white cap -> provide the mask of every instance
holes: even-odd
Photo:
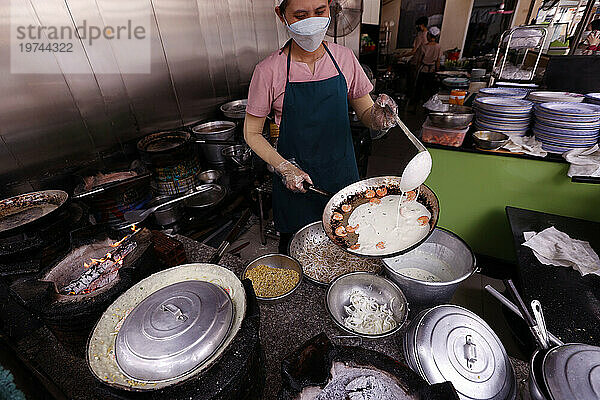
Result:
[[[281,4],[284,0],[275,0],[276,6],[280,6]]]
[[[440,33],[440,29],[438,27],[434,26],[430,27],[429,30],[428,30],[430,34],[437,37]]]

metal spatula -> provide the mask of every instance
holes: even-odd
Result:
[[[139,223],[143,221],[150,215],[156,211],[156,210],[171,204],[176,203],[188,198],[207,191],[212,190],[212,187],[206,187],[198,190],[176,198],[148,209],[142,210],[134,210],[126,212],[124,215],[125,220],[129,222],[135,223]]]

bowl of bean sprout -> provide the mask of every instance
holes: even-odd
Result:
[[[363,272],[356,272],[340,276],[329,286],[326,297],[326,307],[334,322],[343,330],[349,333],[366,338],[379,338],[389,336],[399,331],[406,322],[408,311],[408,304],[406,298],[400,288],[393,282],[379,275]]]

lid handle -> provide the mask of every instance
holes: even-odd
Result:
[[[465,357],[467,362],[467,366],[470,370],[473,366],[473,365],[477,360],[477,354],[476,345],[472,340],[472,336],[467,334],[466,339],[466,343],[464,347],[465,353]]]
[[[173,304],[168,303],[161,305],[162,312],[163,311],[168,312],[172,314],[177,320],[183,321],[187,320],[188,317],[184,314],[180,308]]]

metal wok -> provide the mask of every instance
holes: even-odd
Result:
[[[23,194],[6,199],[0,201],[0,234],[4,235],[12,233],[21,228],[34,222],[46,219],[49,215],[53,214],[67,202],[69,195],[65,192],[61,190],[48,190]]]
[[[323,212],[322,221],[325,232],[332,241],[350,253],[361,257],[382,258],[393,257],[407,252],[417,247],[426,240],[433,232],[437,224],[439,216],[439,202],[437,197],[433,191],[426,185],[419,186],[419,195],[417,201],[425,206],[431,214],[431,218],[429,222],[429,231],[426,236],[412,245],[400,251],[393,252],[375,255],[365,255],[359,251],[353,250],[341,245],[338,241],[334,233],[334,229],[331,224],[333,212],[337,211],[348,200],[355,196],[364,194],[369,189],[374,190],[384,185],[389,188],[399,188],[401,177],[395,176],[380,176],[366,179],[352,184],[339,191],[328,201]]]

